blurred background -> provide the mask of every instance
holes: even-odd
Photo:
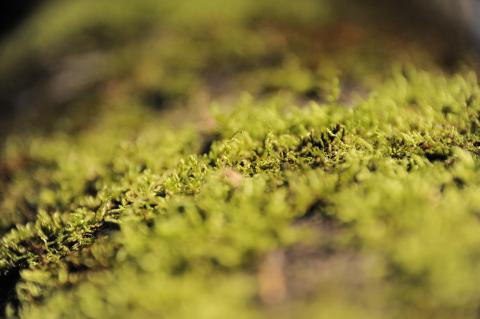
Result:
[[[472,41],[480,40],[480,19],[478,19],[480,12],[480,2],[475,0],[405,0],[400,3],[397,1],[369,1],[361,0],[366,5],[373,5],[384,6],[389,2],[388,6],[396,12],[399,10],[406,11],[410,14],[423,16],[427,23],[431,23],[435,20],[438,24],[461,30],[464,34],[468,34]],[[17,26],[41,4],[53,0],[19,0],[14,2],[4,2],[0,4],[0,35],[4,35],[9,32]]]
[[[130,87],[128,95],[138,97],[141,103],[161,105],[187,104],[192,92],[201,92],[199,84],[208,80],[209,96],[225,96],[225,83],[239,82],[238,75],[295,60],[311,71],[339,69],[344,86],[354,87],[355,74],[346,69],[348,65],[371,73],[372,77],[381,76],[385,65],[408,63],[422,67],[437,66],[453,72],[462,67],[475,48],[476,39],[480,39],[478,16],[480,4],[473,0],[416,0],[394,1],[366,0],[356,1],[302,0],[292,3],[271,0],[251,1],[230,0],[225,2],[212,0],[172,1],[137,0],[133,1],[83,0],[70,1],[42,0],[20,0],[12,2],[2,1],[0,15],[0,136],[11,131],[52,128],[60,118],[72,122],[74,117],[86,122],[95,110],[84,105],[98,105],[98,97],[113,87]],[[317,56],[350,52],[337,62],[338,66],[322,66]],[[238,83],[238,89],[256,93],[251,83],[245,85]],[[301,88],[312,96],[320,95],[313,88]],[[261,91],[267,91],[280,85],[269,83]],[[219,59],[215,69],[211,68],[210,59]],[[198,50],[197,54],[188,53],[184,50]],[[167,73],[176,74],[174,78],[168,77]],[[91,114],[82,118],[79,113]]]

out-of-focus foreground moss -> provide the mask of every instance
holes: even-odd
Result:
[[[360,6],[332,1],[229,0],[125,1],[48,1],[4,42],[0,55],[2,105],[14,114],[4,121],[0,168],[0,316],[19,318],[477,318],[480,303],[480,90],[474,70],[461,55],[455,65],[439,41],[384,22],[376,24],[377,13],[365,13]]]

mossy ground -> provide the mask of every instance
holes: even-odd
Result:
[[[330,1],[149,1],[96,1],[49,1],[4,43],[0,68],[2,100],[17,114],[4,123],[0,170],[0,309],[7,318],[460,318],[477,318],[480,304],[480,147],[480,89],[473,64],[463,52],[453,55],[430,33],[398,26],[374,12],[364,12],[361,6]]]

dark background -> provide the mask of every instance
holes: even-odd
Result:
[[[15,28],[35,7],[37,5],[42,1],[40,0],[12,0],[8,1],[4,0],[5,1],[0,1],[0,37],[4,37],[7,33]]]

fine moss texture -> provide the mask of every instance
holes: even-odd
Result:
[[[474,60],[465,53],[448,51],[433,33],[395,24],[394,19],[365,6],[333,1],[260,1],[238,0],[116,1],[47,1],[4,42],[0,54],[1,99],[11,115],[2,125],[0,175],[0,317],[11,318],[399,318],[477,318],[480,305],[480,126],[480,92]]]

